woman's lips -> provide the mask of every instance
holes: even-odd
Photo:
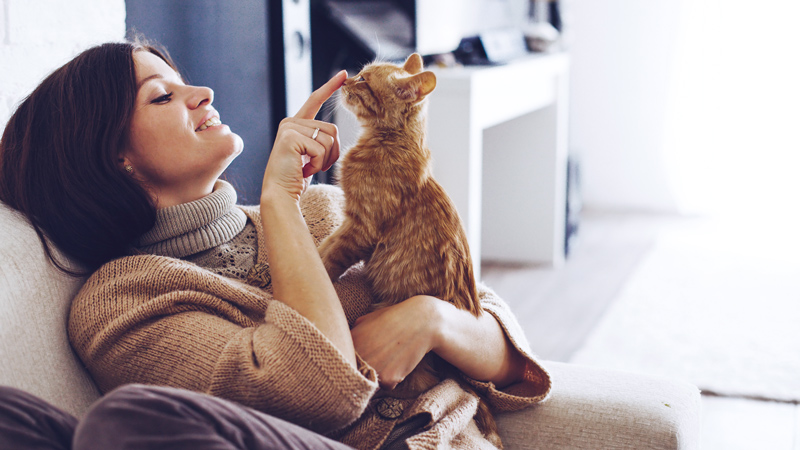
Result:
[[[213,126],[222,125],[222,123],[219,118],[220,117],[214,116],[213,116],[209,118],[198,127],[195,131],[198,132],[203,131],[208,128]]]

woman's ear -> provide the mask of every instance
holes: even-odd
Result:
[[[134,168],[130,161],[125,157],[121,156],[117,159],[122,169],[126,171],[127,173],[132,174],[133,174],[134,170]]]
[[[423,61],[421,56],[417,53],[412,53],[407,59],[404,64],[403,69],[410,74],[415,74],[419,73],[422,69],[423,65]]]

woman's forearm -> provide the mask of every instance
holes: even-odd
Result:
[[[437,335],[434,351],[441,357],[456,367],[469,377],[483,381],[490,381],[501,388],[522,380],[525,366],[525,358],[509,341],[497,320],[490,314],[484,311],[479,318],[466,311],[458,309],[448,303],[438,300],[440,325]]]
[[[355,368],[356,360],[352,338],[340,301],[323,265],[298,205],[287,196],[263,197],[261,203],[261,217],[266,237],[274,297],[278,300],[290,306],[313,323],[342,353]]]

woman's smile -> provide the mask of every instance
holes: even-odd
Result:
[[[195,129],[196,132],[204,131],[208,128],[210,128],[222,125],[218,112],[215,110],[213,110],[204,117],[200,123]]]
[[[200,126],[196,131],[198,132],[205,131],[206,129],[215,127],[223,125],[219,119],[217,118],[212,118],[210,119],[209,119]]]

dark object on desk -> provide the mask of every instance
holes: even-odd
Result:
[[[502,64],[527,54],[525,39],[521,31],[508,29],[510,30],[495,30],[483,32],[476,36],[464,38],[454,52],[457,60],[464,65],[483,65]]]
[[[471,36],[462,39],[457,49],[453,53],[458,62],[465,65],[484,65],[491,64],[488,60],[484,49],[478,36]]]
[[[545,5],[538,13],[534,5],[537,1],[531,0],[529,11],[529,18],[531,22],[541,19],[550,23],[557,31],[562,32],[563,30],[563,24],[561,10],[561,4],[559,0],[542,1]]]
[[[524,32],[527,44],[529,50],[535,52],[550,52],[559,51],[561,47],[561,23],[560,12],[558,8],[558,3],[550,1],[540,0],[533,0],[530,5],[529,24],[524,28]]]

